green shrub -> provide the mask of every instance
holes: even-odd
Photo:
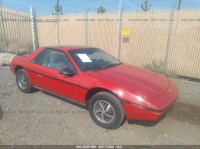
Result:
[[[171,70],[166,69],[164,63],[165,62],[159,61],[160,62],[154,61],[152,61],[152,64],[146,64],[143,66],[144,68],[157,73],[165,75],[166,77],[173,78],[177,78],[177,76],[175,72]]]

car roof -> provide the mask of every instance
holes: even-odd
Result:
[[[88,49],[93,48],[95,47],[84,46],[80,46],[74,45],[76,46],[72,45],[62,45],[58,46],[45,46],[41,48],[47,48],[60,49],[66,51],[70,50],[83,49]]]

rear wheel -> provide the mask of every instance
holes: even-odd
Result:
[[[31,92],[32,90],[32,86],[27,75],[26,71],[23,69],[21,69],[17,71],[16,76],[16,82],[18,87],[22,92],[27,93]]]
[[[98,125],[104,128],[109,129],[114,129],[119,127],[123,120],[125,116],[124,108],[123,107],[120,101],[117,97],[110,93],[106,92],[100,92],[96,94],[90,99],[89,107],[89,111],[92,118],[95,122]]]

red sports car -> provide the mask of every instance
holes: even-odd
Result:
[[[13,58],[10,68],[13,73],[16,74],[16,81],[20,90],[26,93],[30,92],[34,87],[54,94],[88,107],[92,119],[100,126],[107,129],[111,129],[118,128],[124,119],[131,120],[142,120],[155,121],[162,117],[166,112],[170,110],[178,96],[178,88],[175,83],[163,76],[147,70],[140,68],[124,64],[98,48],[84,47],[42,47],[29,55],[24,57],[22,56],[17,56]]]

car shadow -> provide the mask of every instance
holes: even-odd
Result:
[[[32,90],[28,93],[31,94],[35,93],[39,91],[40,91],[40,90],[36,88],[32,88]]]
[[[3,117],[3,111],[0,105],[0,121]]]

